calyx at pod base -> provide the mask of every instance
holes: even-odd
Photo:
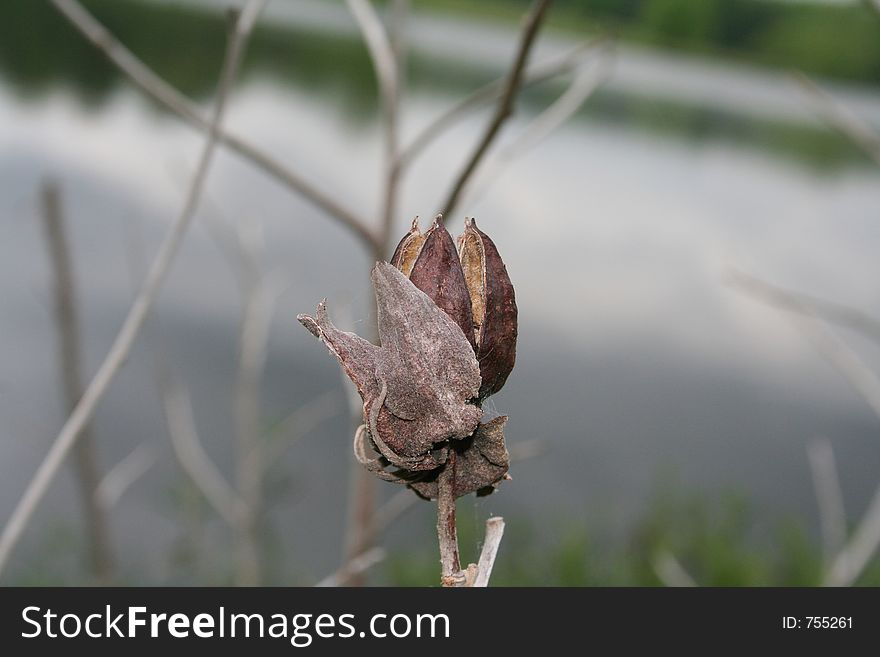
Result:
[[[363,401],[364,423],[355,434],[354,453],[359,462],[381,479],[410,486],[422,498],[437,497],[437,477],[454,449],[454,490],[456,498],[471,492],[488,495],[507,474],[509,459],[502,431],[507,418],[501,416],[483,424],[482,401],[502,388],[514,365],[517,330],[517,312],[514,290],[494,242],[469,219],[456,245],[438,215],[430,229],[422,234],[416,220],[395,251],[390,263],[376,263],[371,276],[376,296],[380,347],[352,333],[338,330],[329,319],[325,302],[321,302],[315,316],[299,315],[298,320],[328,347],[355,385]]]

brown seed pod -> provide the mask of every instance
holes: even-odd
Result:
[[[483,400],[501,389],[514,366],[517,334],[517,309],[513,287],[504,264],[493,241],[484,233],[478,229],[472,217],[465,220],[465,231],[458,239],[458,251],[471,303],[477,358],[480,364],[482,382],[479,397]]]
[[[471,302],[455,244],[452,237],[443,224],[441,215],[437,215],[431,228],[425,234],[421,234],[415,221],[411,230],[402,240],[395,251],[391,263],[411,279],[414,285],[426,294],[460,326],[469,343],[474,347],[474,335]]]
[[[394,266],[409,278],[416,260],[421,252],[427,236],[420,231],[418,223],[419,218],[417,215],[412,222],[410,231],[404,236],[397,246],[389,263]]]

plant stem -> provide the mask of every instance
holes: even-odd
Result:
[[[461,586],[462,580],[457,535],[455,492],[454,488],[455,478],[456,456],[454,451],[450,450],[448,460],[438,476],[438,504],[437,529],[440,553],[441,569],[441,582],[444,587],[450,587]]]

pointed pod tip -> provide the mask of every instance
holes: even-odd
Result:
[[[474,218],[469,216],[465,218],[465,229],[475,229],[476,227],[476,223]]]
[[[416,216],[412,219],[410,231],[411,233],[420,234],[419,223],[420,215],[414,215]]]
[[[320,338],[320,332],[319,328],[318,323],[316,319],[306,314],[297,314],[297,320],[311,333],[316,337]]]
[[[435,228],[444,224],[444,220],[443,215],[442,213],[437,213],[435,216],[432,226],[432,228]]]

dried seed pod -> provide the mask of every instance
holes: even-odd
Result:
[[[403,274],[409,278],[416,260],[421,252],[427,236],[421,232],[418,223],[419,218],[417,215],[412,222],[410,230],[401,240],[395,250],[389,263],[400,270]]]
[[[472,217],[465,220],[465,231],[458,239],[458,251],[471,303],[477,357],[480,367],[482,381],[479,398],[484,399],[501,389],[514,366],[517,334],[517,309],[513,287],[504,264],[493,241],[484,233],[478,229]]]
[[[456,443],[453,448],[457,454],[455,461],[454,493],[456,498],[475,492],[480,496],[490,494],[507,475],[509,467],[509,456],[504,441],[503,429],[508,417],[500,416],[487,423],[479,425],[471,438]],[[398,483],[405,483],[423,498],[430,499],[436,498],[438,494],[436,474],[432,472],[429,476],[421,480],[403,480]]]
[[[437,215],[431,228],[424,235],[419,231],[416,218],[409,233],[402,239],[392,257],[391,263],[409,278],[415,286],[426,294],[460,326],[469,343],[474,346],[474,335],[471,302],[455,244],[452,237],[443,224],[441,215]]]

